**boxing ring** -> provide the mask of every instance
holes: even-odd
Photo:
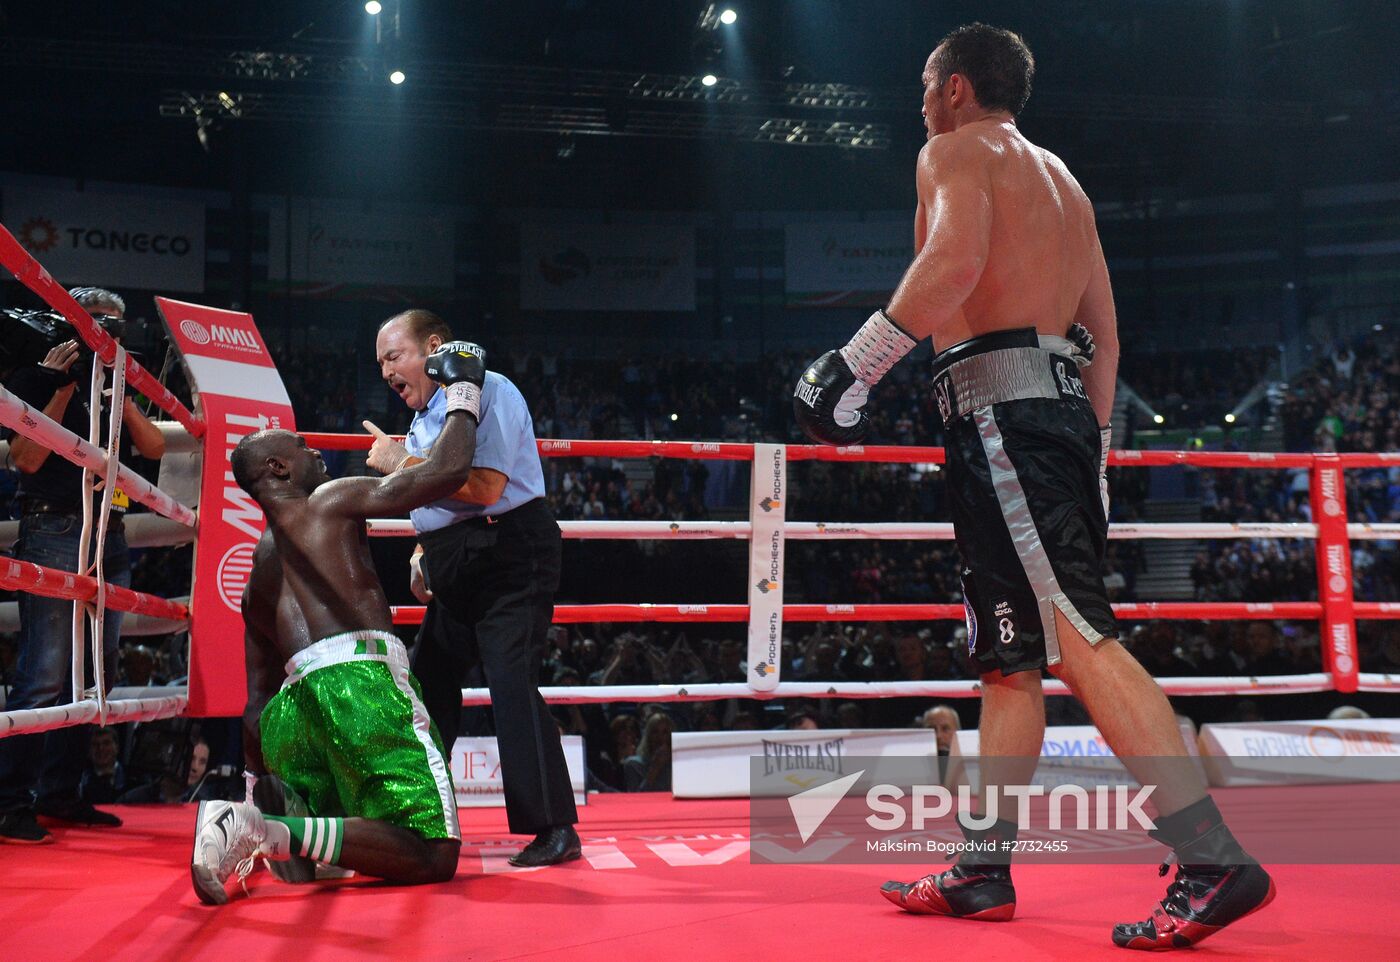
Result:
[[[1400,466],[1400,454],[1306,454],[1113,450],[1109,466],[1145,468],[1183,465],[1217,469],[1300,469],[1307,470],[1314,523],[1117,523],[1110,525],[1109,539],[1306,539],[1314,541],[1319,585],[1319,602],[1151,602],[1114,604],[1119,620],[1307,620],[1319,622],[1323,672],[1289,675],[1158,678],[1169,695],[1255,695],[1335,691],[1400,692],[1400,675],[1359,672],[1354,621],[1400,619],[1400,602],[1358,602],[1352,598],[1350,541],[1400,538],[1400,525],[1347,522],[1343,470]],[[787,623],[964,620],[961,604],[782,604],[783,554],[780,542],[768,577],[750,589],[750,604],[603,604],[555,606],[555,623],[743,623],[749,628],[749,663],[768,666],[757,682],[722,684],[546,687],[540,690],[551,703],[571,704],[628,701],[692,701],[734,698],[874,698],[891,696],[974,697],[981,691],[976,681],[825,683],[781,682],[781,661],[764,642]],[[754,541],[756,529],[763,528],[770,539],[823,541],[844,540],[952,541],[951,523],[904,522],[896,523],[785,522],[781,501],[755,482],[749,521],[562,521],[563,538],[677,541],[728,539]],[[605,458],[661,458],[751,461],[756,479],[778,458],[790,462],[944,464],[943,448],[908,446],[828,447],[672,441],[539,440],[542,457]],[[373,438],[351,434],[302,433],[310,446],[335,451],[368,450]],[[367,525],[371,537],[413,537],[408,520],[371,519]],[[404,605],[393,610],[396,625],[421,623],[424,607]],[[462,693],[467,706],[490,703],[484,688]],[[1046,694],[1070,694],[1063,682],[1046,680]],[[785,471],[777,480],[779,490],[787,486]]]
[[[16,959],[269,958],[290,951],[315,959],[615,958],[625,955],[712,959],[760,954],[767,959],[860,958],[927,951],[932,938],[942,951],[1028,959],[1123,958],[1108,942],[1109,920],[1137,919],[1161,890],[1142,866],[1023,866],[1016,879],[1026,909],[1007,927],[893,914],[875,891],[898,865],[751,865],[747,800],[688,801],[650,794],[593,796],[581,812],[584,859],[544,871],[512,868],[505,859],[521,847],[498,809],[464,809],[462,866],[452,883],[420,889],[396,889],[362,881],[291,888],[257,876],[251,895],[215,912],[197,905],[186,878],[193,807],[123,808],[124,830],[54,828],[60,845],[6,850],[0,909]],[[271,416],[238,408],[217,412],[215,391],[196,390],[196,416],[127,356],[2,228],[0,262],[67,318],[117,380],[146,394],[200,447],[205,461],[197,510],[117,464],[115,457],[0,390],[0,422],[123,489],[180,530],[164,543],[218,541],[217,564],[198,564],[189,603],[106,585],[95,565],[70,573],[0,558],[0,587],[73,600],[79,621],[110,607],[191,629],[191,688],[133,697],[105,696],[98,635],[90,640],[96,686],[85,686],[85,644],[73,645],[74,704],[0,715],[0,737],[93,721],[108,724],[164,717],[224,714],[242,698],[241,633],[229,598],[246,561],[245,541],[228,540],[229,526],[253,537],[262,523],[229,493],[217,455]],[[545,699],[557,704],[805,698],[975,697],[980,687],[972,681],[835,683],[783,681],[781,643],[784,623],[963,620],[957,604],[793,604],[784,602],[786,541],[877,540],[948,541],[951,524],[787,522],[788,465],[795,462],[942,464],[941,448],[545,439],[538,442],[542,457],[720,459],[754,465],[748,521],[686,522],[565,521],[560,526],[566,539],[735,540],[749,544],[748,604],[568,604],[556,606],[556,623],[727,623],[747,626],[749,678],[729,683],[544,688]],[[1322,672],[1288,675],[1158,679],[1168,694],[1257,696],[1311,692],[1400,692],[1400,677],[1359,671],[1355,621],[1400,618],[1400,603],[1356,602],[1351,593],[1351,541],[1400,538],[1400,526],[1348,522],[1343,471],[1400,464],[1400,456],[1113,451],[1109,464],[1124,468],[1176,465],[1247,470],[1297,468],[1309,472],[1312,524],[1113,524],[1110,538],[1288,538],[1314,541],[1319,581],[1319,601],[1264,603],[1159,602],[1115,605],[1120,620],[1295,619],[1319,623]],[[1280,897],[1266,924],[1244,924],[1203,951],[1224,958],[1393,958],[1370,931],[1396,873],[1390,866],[1279,866]],[[1312,801],[1321,813],[1342,808],[1386,824],[1385,797],[1371,787],[1337,789]],[[195,305],[162,302],[163,317],[184,348],[199,344],[199,325],[187,327]],[[324,450],[367,450],[371,437],[302,432],[309,444]],[[367,527],[373,537],[411,537],[404,519],[373,519]],[[1225,814],[1251,803],[1249,790],[1225,789],[1219,796]],[[416,625],[425,609],[409,605],[393,610],[395,624]],[[463,704],[488,704],[486,690],[467,689]],[[1047,681],[1046,693],[1067,694],[1062,683]]]

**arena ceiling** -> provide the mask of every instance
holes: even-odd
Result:
[[[375,17],[357,0],[160,3],[0,2],[0,74],[6,89],[0,168],[32,173],[230,188],[389,195],[474,203],[672,206],[885,206],[907,202],[910,160],[921,140],[918,72],[937,37],[958,23],[978,18],[1022,31],[1038,58],[1037,86],[1022,123],[1029,135],[1065,156],[1093,191],[1129,198],[1149,187],[1211,192],[1267,186],[1279,180],[1393,179],[1400,133],[1400,76],[1392,53],[1400,33],[1387,0],[1181,0],[918,2],[911,0],[734,0],[735,24],[717,22],[724,6],[685,0],[490,0],[456,4],[385,0]]]

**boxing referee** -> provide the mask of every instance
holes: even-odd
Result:
[[[544,866],[580,857],[577,815],[558,729],[535,685],[560,573],[561,534],[546,497],[530,412],[518,388],[502,374],[488,370],[483,391],[476,449],[468,482],[453,497],[410,512],[420,542],[412,561],[413,591],[428,606],[413,655],[412,670],[420,682],[430,716],[449,746],[459,732],[462,684],[470,668],[479,662],[491,694],[510,832],[536,836],[511,862],[518,866]],[[433,312],[415,309],[393,316],[381,325],[376,340],[377,361],[385,381],[415,413],[405,445],[393,440],[368,421],[364,427],[376,436],[367,463],[385,474],[425,458],[446,424],[446,395],[424,372],[424,358],[454,336],[445,322]]]

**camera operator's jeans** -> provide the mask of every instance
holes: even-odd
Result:
[[[17,663],[6,704],[6,710],[41,708],[72,701],[71,688],[73,602],[21,592],[19,596],[20,633]],[[35,796],[60,805],[76,801],[79,779],[87,763],[92,725],[80,725],[34,734],[0,738],[0,812],[30,807]],[[50,514],[29,514],[22,518],[14,553],[15,558],[70,572],[76,570],[82,519]],[[125,587],[130,586],[130,559],[125,534],[109,530],[105,547],[105,581]],[[104,662],[107,688],[115,681],[122,612],[107,609],[104,620]],[[90,631],[87,637],[87,685],[92,683]]]

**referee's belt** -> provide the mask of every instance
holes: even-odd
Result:
[[[1074,347],[1065,337],[1038,335],[1034,328],[1022,328],[983,335],[960,342],[935,357],[933,364],[933,389],[940,416],[945,426],[981,407],[1010,401],[1037,398],[1088,401],[1072,352]]]

